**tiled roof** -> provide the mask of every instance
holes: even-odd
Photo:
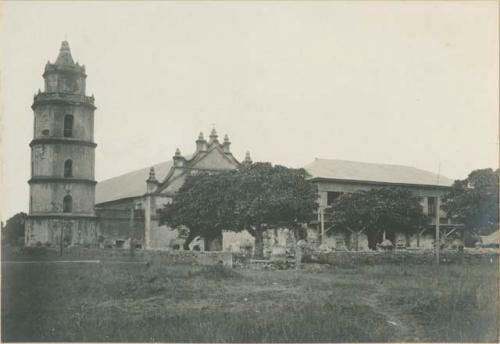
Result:
[[[370,163],[339,160],[321,159],[316,159],[312,162],[304,167],[313,178],[320,178],[374,182],[408,184],[446,186],[451,186],[454,181],[444,176],[439,176],[439,183],[437,174],[427,171],[408,166]],[[145,194],[146,190],[146,181],[149,176],[150,167],[147,167],[99,182],[96,187],[96,204],[107,202],[130,197],[136,197]],[[163,181],[173,164],[172,160],[154,165],[157,181]]]
[[[150,167],[144,168],[102,181],[97,183],[96,190],[96,204],[112,201],[124,198],[141,196],[146,193],[146,181],[149,176]],[[170,169],[174,161],[170,160],[165,162],[160,163],[153,166],[155,170],[156,177],[158,181],[163,181]]]
[[[410,184],[440,186],[452,186],[453,180],[441,175],[439,176],[435,173],[408,166],[360,162],[340,160],[322,159],[317,158],[312,162],[304,167],[313,178],[321,178],[343,180],[363,181],[385,183]]]

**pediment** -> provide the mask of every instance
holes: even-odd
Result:
[[[227,170],[234,169],[238,168],[239,164],[238,163],[231,154],[225,154],[219,147],[215,147],[206,152],[199,153],[190,161],[189,166],[191,169],[212,170]]]
[[[182,167],[172,167],[165,180],[155,192],[170,193],[176,193],[184,182],[187,174],[196,171],[216,171],[233,170],[239,168],[239,162],[230,154],[225,154],[220,147],[215,146],[210,148],[207,152],[198,152]]]

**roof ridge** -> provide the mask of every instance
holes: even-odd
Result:
[[[153,164],[146,167],[139,168],[135,170],[124,173],[108,178],[101,181],[99,181],[99,183],[120,177],[132,174],[146,169],[150,169],[151,167],[155,167],[162,164],[167,163],[172,161],[172,159],[161,162]]]
[[[393,164],[369,162],[338,159],[331,159],[315,158],[315,160],[303,167],[314,177],[321,178],[328,178],[352,180],[360,180],[386,182],[396,182],[408,184],[442,185],[449,186],[453,183],[453,179],[447,176],[437,172],[427,170],[413,166],[397,164]]]
[[[353,160],[340,159],[326,158],[315,158],[315,160],[337,161],[342,162],[347,162],[364,164],[381,165],[388,166],[392,166],[409,167],[419,169],[419,168],[416,167],[411,165],[398,164],[390,163],[370,162],[365,161]],[[420,169],[423,170],[421,171],[425,171],[429,172],[430,171]]]

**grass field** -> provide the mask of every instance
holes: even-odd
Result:
[[[181,266],[149,266],[142,264],[117,264],[47,263],[2,264],[2,341],[94,341],[259,342],[339,342],[374,341],[498,341],[498,266],[494,264],[475,265],[409,266],[388,265],[339,267],[323,265],[305,265],[303,269],[270,271],[249,269],[226,270],[221,267]]]

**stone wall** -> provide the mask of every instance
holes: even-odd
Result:
[[[8,260],[31,260],[35,259],[44,260],[99,260],[103,262],[141,262],[153,264],[176,264],[218,266],[233,267],[233,255],[229,252],[208,252],[186,251],[158,250],[135,250],[132,256],[128,249],[100,249],[76,247],[71,247],[63,249],[63,255],[59,257],[59,252],[58,248],[35,247],[31,247],[14,250],[10,248],[10,252],[2,252],[2,258]]]
[[[26,246],[46,245],[56,245],[60,243],[62,233],[63,242],[74,245],[80,245],[97,246],[98,231],[96,219],[90,219],[81,218],[77,219],[37,218],[28,217],[25,222],[25,242]]]
[[[351,252],[347,251],[341,252],[318,253],[317,262],[340,266],[363,265],[388,264],[402,264],[406,265],[417,264],[426,264],[430,265],[435,264],[436,259],[433,251],[428,250],[422,251],[402,251],[380,252],[376,251],[362,252]],[[499,257],[498,252],[464,252],[463,254],[457,251],[443,250],[440,255],[440,262],[444,264],[465,262],[470,263],[485,263],[498,264]]]

